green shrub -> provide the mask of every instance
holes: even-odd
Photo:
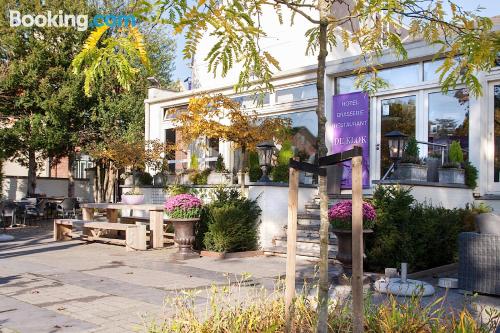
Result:
[[[212,204],[207,206],[208,221],[203,243],[206,249],[211,251],[228,252],[256,250],[259,242],[258,231],[258,227],[260,222],[259,218],[261,211],[256,200],[251,200],[240,196],[239,192],[233,189],[226,189],[221,187],[215,190]]]
[[[248,154],[249,170],[249,177],[251,182],[257,182],[262,176],[262,171],[259,164],[258,154],[255,152],[251,152]]]
[[[401,162],[406,163],[416,163],[416,164],[420,163],[420,160],[419,155],[420,151],[416,140],[415,137],[410,137],[404,150],[404,152],[403,157]]]
[[[249,275],[244,275],[233,284],[214,286],[207,290],[205,304],[199,302],[199,292],[187,290],[166,300],[169,309],[175,310],[164,315],[158,320],[151,320],[144,325],[149,333],[166,333],[175,332],[208,333],[236,332],[255,333],[269,332],[278,333],[286,332],[284,288],[279,284],[272,292],[260,286],[246,286]],[[417,333],[443,332],[480,333],[496,332],[499,322],[500,312],[492,307],[478,322],[466,307],[461,310],[448,309],[443,297],[431,302],[424,302],[420,296],[409,297],[402,301],[392,297],[378,304],[373,304],[368,293],[365,298],[364,315],[364,331],[372,333],[392,332]],[[309,333],[316,332],[318,317],[317,305],[318,300],[306,286],[294,299],[289,323],[295,328],[294,332]],[[331,302],[328,307],[328,333],[353,333],[352,320],[352,304],[349,296]],[[241,287],[245,288],[243,296]]]
[[[478,172],[477,168],[468,161],[464,163],[465,175],[465,183],[469,188],[474,189],[477,187]]]
[[[457,258],[457,242],[459,233],[470,229],[465,222],[468,211],[464,209],[448,209],[437,207],[424,203],[417,203],[410,193],[411,189],[395,186],[378,186],[374,192],[373,203],[377,211],[377,222],[374,228],[374,235],[367,237],[367,265],[368,269],[381,272],[385,267],[399,267],[401,262],[407,262],[411,271],[423,270],[455,262]]]
[[[194,170],[198,170],[199,168],[199,164],[198,157],[194,154],[192,154],[190,160],[190,168]]]
[[[221,173],[228,171],[226,169],[226,168],[223,157],[221,154],[218,154],[217,161],[216,159],[215,171]]]
[[[165,192],[170,196],[175,196],[175,195],[188,193],[190,192],[190,188],[188,186],[180,184],[174,184],[170,185],[165,188]]]
[[[459,166],[464,160],[462,149],[459,142],[457,141],[453,141],[450,146],[449,149],[448,158],[449,156],[449,162],[454,165]]]
[[[277,165],[272,168],[271,173],[271,177],[274,183],[275,182],[288,183],[289,179],[289,166],[287,165]]]
[[[138,179],[140,184],[143,185],[152,185],[153,181],[153,177],[147,172],[141,172]]]
[[[282,146],[278,154],[278,164],[281,165],[288,165],[289,163],[290,158],[294,157],[294,153],[293,149],[292,144],[290,141],[287,141],[283,142]]]
[[[201,172],[197,170],[196,170],[189,175],[189,179],[192,183],[194,185],[207,185],[208,179],[209,174],[210,176],[211,171],[210,169],[206,169],[202,171]]]

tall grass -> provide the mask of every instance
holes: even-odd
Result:
[[[242,280],[237,284],[220,287],[214,286],[208,290],[183,292],[168,301],[168,306],[175,311],[164,318],[147,322],[144,326],[146,332],[153,333],[180,332],[185,333],[234,333],[238,332],[257,333],[285,332],[285,307],[283,286],[280,282],[270,293],[265,288],[245,285]],[[493,333],[499,326],[500,312],[493,310],[487,311],[488,318],[485,322],[477,321],[466,308],[459,311],[444,308],[444,299],[440,298],[429,304],[424,306],[419,295],[401,301],[391,296],[381,304],[376,305],[371,303],[372,295],[367,295],[365,302],[365,332],[388,333],[438,333],[442,332],[471,333]],[[311,290],[307,287],[295,298],[292,316],[292,325],[296,332],[315,332],[317,317],[316,309],[317,299],[311,296]],[[351,301],[348,297],[330,302],[328,323],[330,332],[352,333],[351,318]],[[200,297],[206,297],[206,302],[199,303]]]

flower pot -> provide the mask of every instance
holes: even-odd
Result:
[[[440,183],[453,184],[465,184],[465,173],[464,169],[454,168],[440,168],[438,169],[439,181]]]
[[[174,254],[174,258],[182,260],[199,257],[199,254],[193,251],[192,247],[195,241],[194,228],[195,224],[201,219],[199,218],[191,218],[187,219],[169,219],[169,221],[172,221],[174,229],[174,241],[178,246],[178,251]]]
[[[160,173],[159,173],[154,176],[153,177],[153,185],[156,187],[163,187],[166,182],[165,181],[166,176],[164,174]]]
[[[439,181],[438,170],[441,165],[441,158],[433,157],[428,157],[426,161],[427,168],[427,181],[430,182],[437,182]]]
[[[336,235],[338,242],[338,249],[336,259],[341,262],[344,268],[348,269],[352,269],[352,231],[345,229],[330,229]],[[363,232],[363,253],[365,246],[365,235],[369,234],[374,231],[370,229],[364,229]]]
[[[401,163],[397,165],[397,166],[392,177],[394,179],[400,180],[415,181],[427,181],[427,166],[418,164],[410,163]]]
[[[142,204],[143,204],[145,200],[143,199],[145,198],[143,194],[137,195],[139,194],[122,194],[121,198],[122,202],[123,203],[131,205]]]

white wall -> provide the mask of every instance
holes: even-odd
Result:
[[[249,198],[254,199],[258,198],[258,204],[262,210],[260,230],[260,244],[261,248],[268,248],[273,246],[272,241],[273,237],[283,232],[283,227],[287,225],[288,213],[288,186],[249,186]],[[304,211],[305,204],[313,199],[317,193],[317,188],[311,188],[299,187],[298,210],[300,212]]]
[[[68,179],[64,178],[37,178],[37,182],[36,193],[44,193],[48,196],[66,197],[68,193]],[[12,200],[19,200],[26,196],[27,190],[27,177],[10,177],[8,176],[4,178],[2,189],[2,197]],[[79,197],[88,202],[93,202],[93,195],[92,182],[86,179],[81,179],[75,180],[75,197]]]

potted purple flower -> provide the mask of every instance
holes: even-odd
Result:
[[[336,235],[338,242],[338,250],[336,258],[338,260],[342,263],[344,267],[348,269],[352,267],[352,201],[347,199],[346,201],[342,201],[332,206],[328,211],[328,215],[331,226],[333,227],[332,232]],[[363,209],[363,234],[368,234],[374,232],[370,229],[374,227],[376,219],[376,212],[373,206],[369,203],[363,202],[362,211]],[[363,242],[363,249],[364,247],[364,240]]]
[[[167,219],[172,221],[174,229],[174,240],[178,247],[178,252],[174,255],[178,259],[185,259],[197,257],[200,255],[193,251],[192,246],[195,240],[194,229],[195,224],[200,220],[200,218],[202,207],[202,201],[194,195],[185,193],[176,195],[167,199],[164,205]]]

